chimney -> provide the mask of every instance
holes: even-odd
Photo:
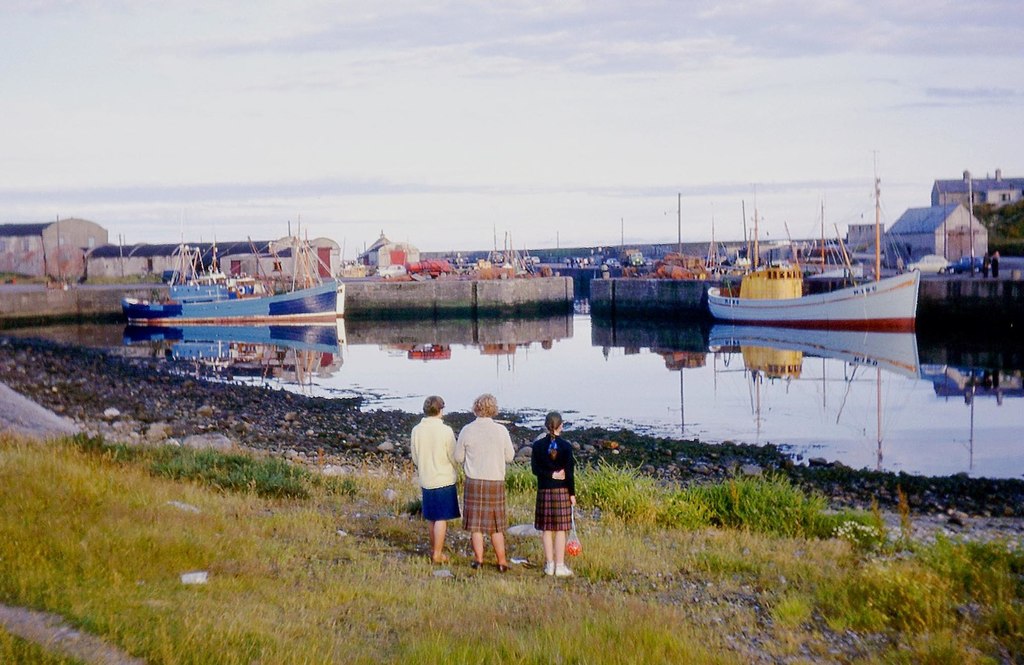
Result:
[[[1001,169],[996,168],[995,173],[995,180],[999,183],[1002,179],[1002,174]]]
[[[965,183],[969,181],[971,177],[969,172],[970,171],[966,170],[963,173],[963,179]]]

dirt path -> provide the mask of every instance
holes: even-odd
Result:
[[[96,637],[76,630],[57,615],[4,605],[0,605],[0,625],[11,634],[39,645],[48,651],[79,660],[90,665],[144,665],[145,661],[130,656]]]

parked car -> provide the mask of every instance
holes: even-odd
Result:
[[[973,258],[973,271],[972,268],[972,260],[970,256],[964,256],[949,264],[946,271],[954,274],[971,273],[976,273],[981,272],[983,259],[977,256]]]
[[[937,274],[945,272],[950,265],[948,260],[941,256],[933,254],[929,254],[923,256],[917,260],[910,263],[906,266],[908,271],[918,270],[923,273],[933,273]]]

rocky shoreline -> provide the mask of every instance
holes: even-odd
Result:
[[[174,365],[148,358],[128,358],[100,350],[36,340],[0,337],[0,382],[47,408],[74,421],[83,432],[118,441],[182,441],[191,436],[212,436],[218,441],[323,466],[381,467],[397,471],[408,468],[408,433],[421,416],[398,411],[361,411],[361,398],[327,399],[235,383],[203,380],[170,370]],[[884,510],[896,509],[899,491],[904,492],[913,513],[954,529],[987,527],[1019,534],[1024,514],[1024,481],[1013,479],[979,479],[966,476],[928,477],[850,469],[841,464],[816,460],[799,464],[775,446],[755,446],[730,443],[712,444],[648,436],[626,430],[574,429],[570,434],[583,463],[607,462],[628,464],[667,483],[688,484],[719,480],[736,475],[782,474],[803,487],[824,493],[835,507],[869,508],[874,501]],[[524,448],[538,431],[520,425],[516,414],[501,414],[507,419],[516,448]],[[471,413],[446,413],[446,420],[457,430],[472,419]]]

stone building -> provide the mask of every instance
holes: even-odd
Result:
[[[357,262],[365,266],[378,268],[393,265],[404,265],[420,261],[420,251],[409,243],[396,243],[389,240],[382,231],[380,236],[373,244],[357,257]]]
[[[988,231],[980,221],[969,213],[966,207],[958,203],[920,208],[913,208],[906,210],[886,234],[886,246],[896,248],[899,256],[908,262],[927,254],[937,254],[952,261],[964,256],[972,256],[972,242],[974,256],[983,256],[988,250]]]
[[[973,193],[974,205],[988,204],[997,209],[1024,199],[1024,178],[1003,178],[1001,169],[995,169],[995,178],[973,178],[969,171],[964,171],[962,179],[956,180],[934,180],[930,203],[934,206],[960,204],[970,209],[969,196]]]
[[[105,245],[108,241],[108,231],[97,224],[83,219],[71,218],[46,223],[26,224],[0,224],[0,273],[9,273],[33,277],[45,277],[65,281],[74,281],[86,276],[86,255],[95,248]]]

